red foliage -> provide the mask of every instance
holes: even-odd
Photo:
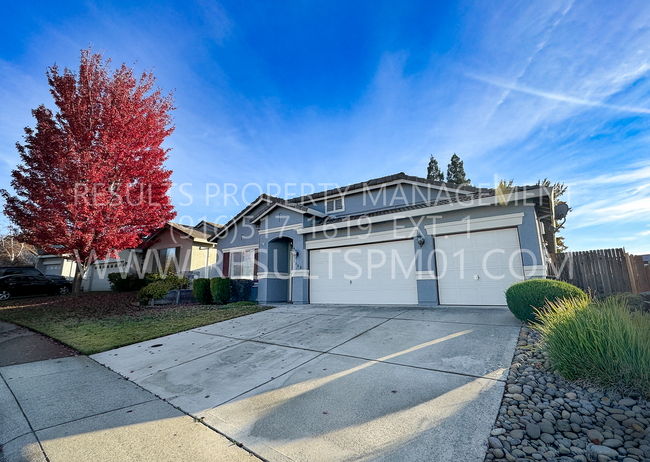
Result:
[[[103,62],[102,56],[82,49],[78,75],[67,69],[61,74],[56,64],[48,69],[47,77],[58,111],[54,113],[42,105],[32,111],[37,122],[35,130],[25,127],[25,143],[16,145],[23,162],[12,173],[15,197],[2,190],[6,202],[5,213],[21,230],[20,241],[40,247],[51,254],[77,254],[85,268],[96,258],[103,259],[108,253],[136,247],[146,235],[163,226],[176,215],[167,192],[171,186],[170,171],[163,166],[169,150],[160,146],[174,130],[170,113],[174,108],[172,94],[163,97],[160,89],[154,89],[155,77],[146,71],[138,80],[125,64],[112,72],[109,68],[110,60]]]

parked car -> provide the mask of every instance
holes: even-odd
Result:
[[[10,275],[0,277],[0,301],[7,300],[12,297],[20,296],[53,295],[63,293],[69,293],[71,288],[71,283],[67,281],[63,283],[49,279],[43,276]]]
[[[59,294],[66,294],[70,293],[72,285],[68,279],[62,276],[52,275],[46,275],[34,267],[0,267],[0,277],[5,276],[14,275],[37,276],[44,277],[56,283],[59,289]]]

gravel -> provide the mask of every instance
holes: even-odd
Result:
[[[539,345],[539,334],[527,327],[522,327],[499,413],[489,439],[485,461],[516,462],[530,461],[555,462],[650,462],[650,407],[647,401],[634,394],[627,396],[593,386],[567,382],[551,369],[550,361],[544,353],[533,348]]]

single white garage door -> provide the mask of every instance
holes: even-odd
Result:
[[[513,284],[522,280],[523,268],[517,228],[504,229],[439,236],[435,238],[436,252],[436,259],[440,304],[445,305],[506,305],[505,291]]]
[[[401,241],[324,249],[310,251],[310,303],[355,304],[417,304],[417,287],[414,262],[415,257],[413,239]]]

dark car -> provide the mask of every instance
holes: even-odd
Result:
[[[46,275],[34,267],[0,267],[0,277],[5,276],[14,275],[37,276],[44,277],[57,284],[59,290],[55,293],[66,294],[70,293],[72,286],[69,280],[62,276],[52,275]]]
[[[61,292],[62,285],[43,276],[10,275],[0,277],[0,301],[7,300],[12,297],[21,296],[50,295],[57,294]],[[66,294],[70,289],[70,282],[65,282],[68,285]]]

